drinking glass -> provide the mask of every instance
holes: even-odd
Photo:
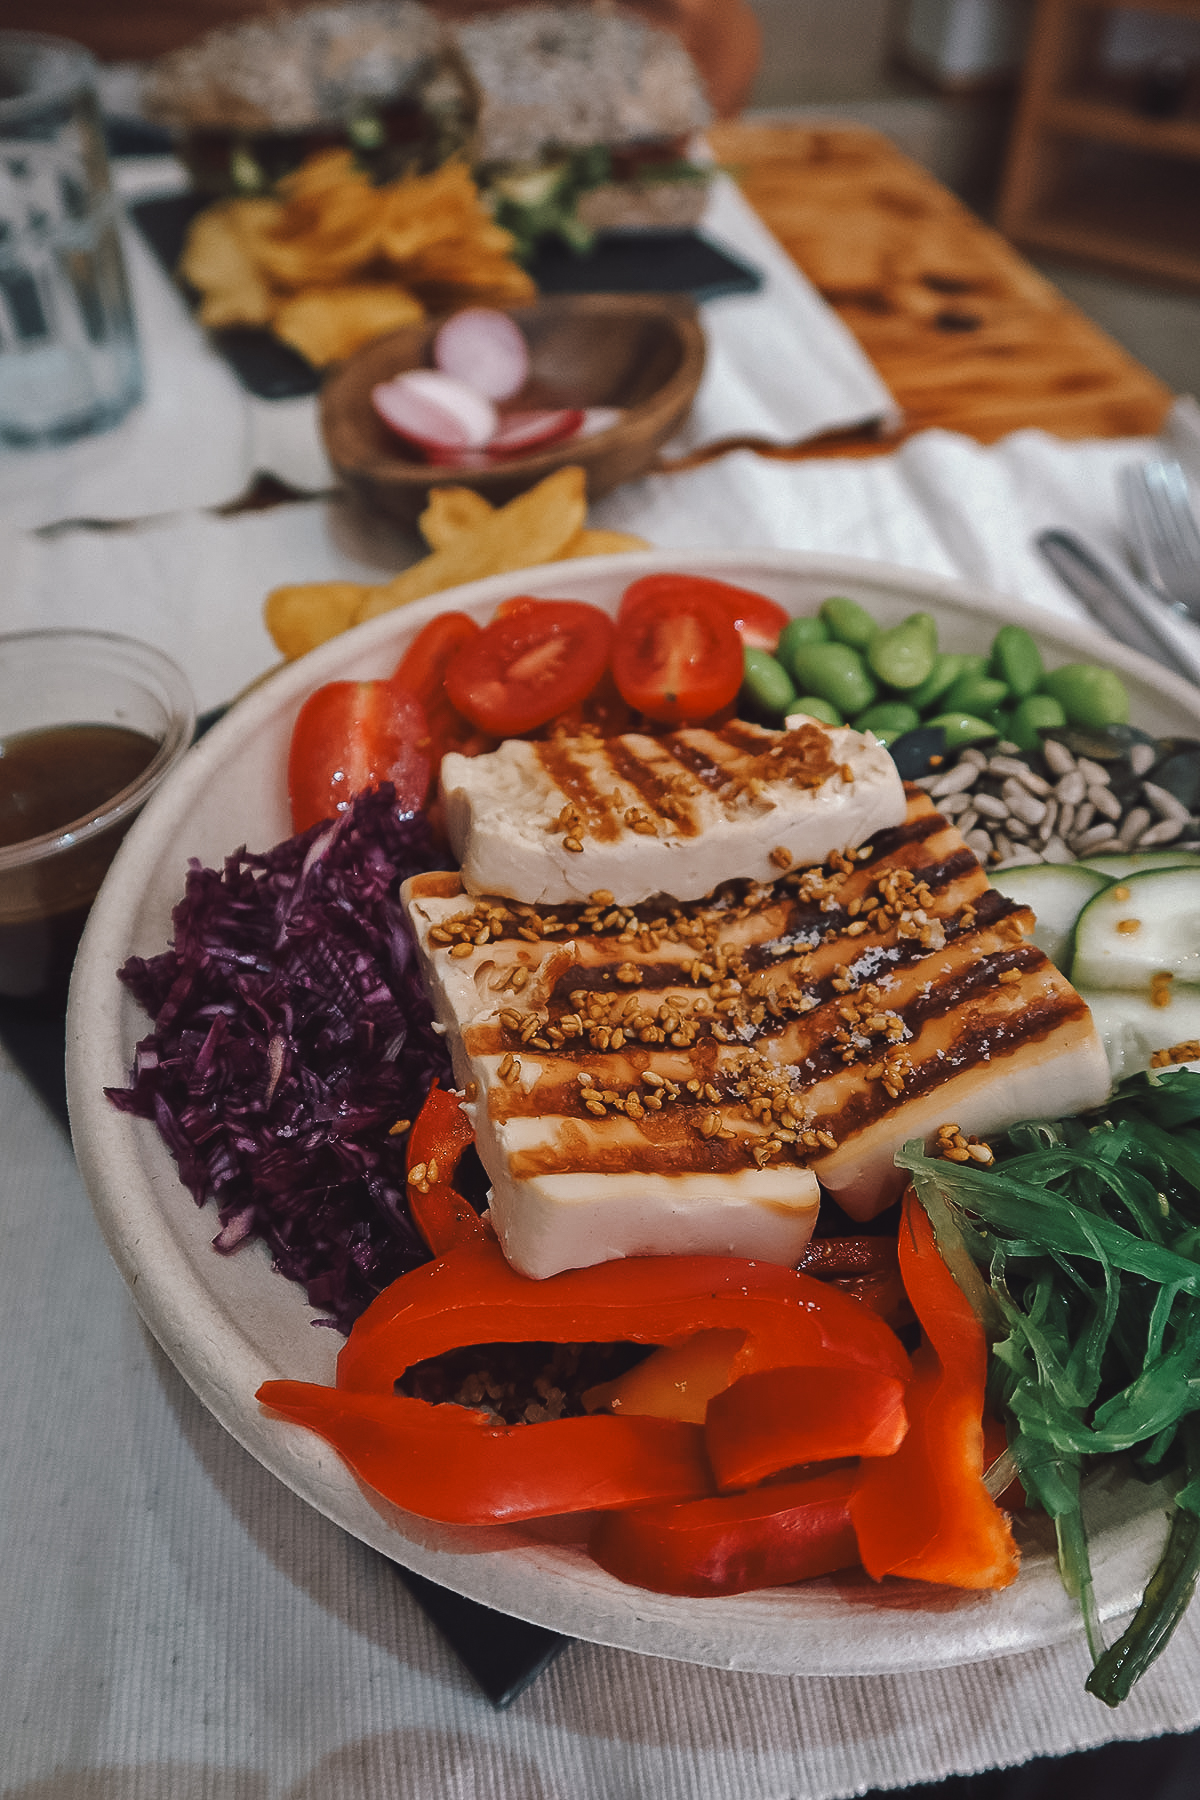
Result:
[[[83,47],[43,34],[0,31],[0,443],[22,447],[61,443],[117,424],[142,395],[141,364],[94,81],[95,61]]]

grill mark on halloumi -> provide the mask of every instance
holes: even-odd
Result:
[[[514,904],[478,902],[444,924],[494,1012],[462,1027],[462,1050],[481,1074],[489,1116],[495,1124],[537,1137],[510,1155],[509,1172],[684,1173],[794,1164],[827,1174],[848,1144],[903,1141],[909,1112],[956,1078],[1036,1065],[1046,1056],[1090,1047],[1095,1036],[1085,1004],[1027,937],[1033,916],[990,888],[977,860],[924,794],[909,789],[907,819],[859,851],[761,887],[732,882],[707,901],[618,907],[605,896],[552,913]],[[501,991],[518,963],[525,977],[520,995]],[[519,1075],[522,1062],[538,1067],[528,1086]]]
[[[581,809],[587,829],[602,841],[615,841],[621,833],[621,821],[611,801],[611,780],[602,794],[600,783],[608,774],[607,768],[597,771],[598,756],[581,754],[574,740],[550,740],[536,745],[536,755],[549,776],[572,804]]]

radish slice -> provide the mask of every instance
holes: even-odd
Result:
[[[536,448],[540,448],[577,434],[584,418],[582,410],[573,408],[510,413],[502,418],[495,434],[487,444],[489,454],[496,457],[517,456]]]
[[[509,315],[493,309],[472,306],[455,314],[438,330],[432,347],[435,367],[468,384],[479,393],[496,402],[507,400],[516,394],[528,379],[531,361],[523,333]]]
[[[462,381],[439,370],[414,369],[373,387],[371,397],[377,413],[392,430],[428,451],[437,451],[438,458],[485,446],[497,430],[498,416],[490,400]]]
[[[579,436],[584,437],[591,437],[611,428],[619,422],[622,416],[622,409],[617,407],[594,406],[584,409],[583,421],[579,429]]]

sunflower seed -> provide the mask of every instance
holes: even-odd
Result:
[[[1168,791],[1150,782],[1143,782],[1141,791],[1159,817],[1165,820],[1169,819],[1184,822],[1191,818],[1187,807]]]
[[[1122,818],[1123,809],[1117,797],[1108,786],[1091,785],[1087,791],[1087,797],[1097,811],[1113,822],[1118,821]]]
[[[1185,820],[1168,818],[1162,820],[1142,833],[1137,840],[1137,847],[1148,848],[1172,842],[1181,835]]]
[[[936,800],[964,791],[972,786],[978,778],[980,771],[978,765],[964,760],[928,781],[926,790],[932,799]]]
[[[1075,758],[1066,746],[1052,738],[1046,738],[1043,742],[1042,749],[1044,758],[1052,773],[1060,777],[1074,771],[1076,766]]]

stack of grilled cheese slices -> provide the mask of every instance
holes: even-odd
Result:
[[[813,1231],[823,1183],[855,1218],[868,1219],[897,1197],[896,1147],[953,1123],[964,1142],[1028,1117],[1059,1115],[1102,1102],[1110,1086],[1106,1058],[1086,1005],[1029,939],[1033,916],[991,889],[975,856],[922,792],[911,788],[891,822],[861,835],[846,762],[846,841],[806,867],[780,856],[769,881],[740,874],[698,897],[631,898],[643,885],[633,844],[625,896],[598,882],[583,900],[555,901],[469,890],[458,873],[416,876],[402,890],[437,1015],[450,1037],[456,1075],[474,1112],[479,1153],[492,1184],[490,1219],[512,1264],[535,1278],[621,1256],[703,1252],[796,1263]],[[747,801],[736,773],[731,807]],[[662,840],[642,838],[661,863]]]

